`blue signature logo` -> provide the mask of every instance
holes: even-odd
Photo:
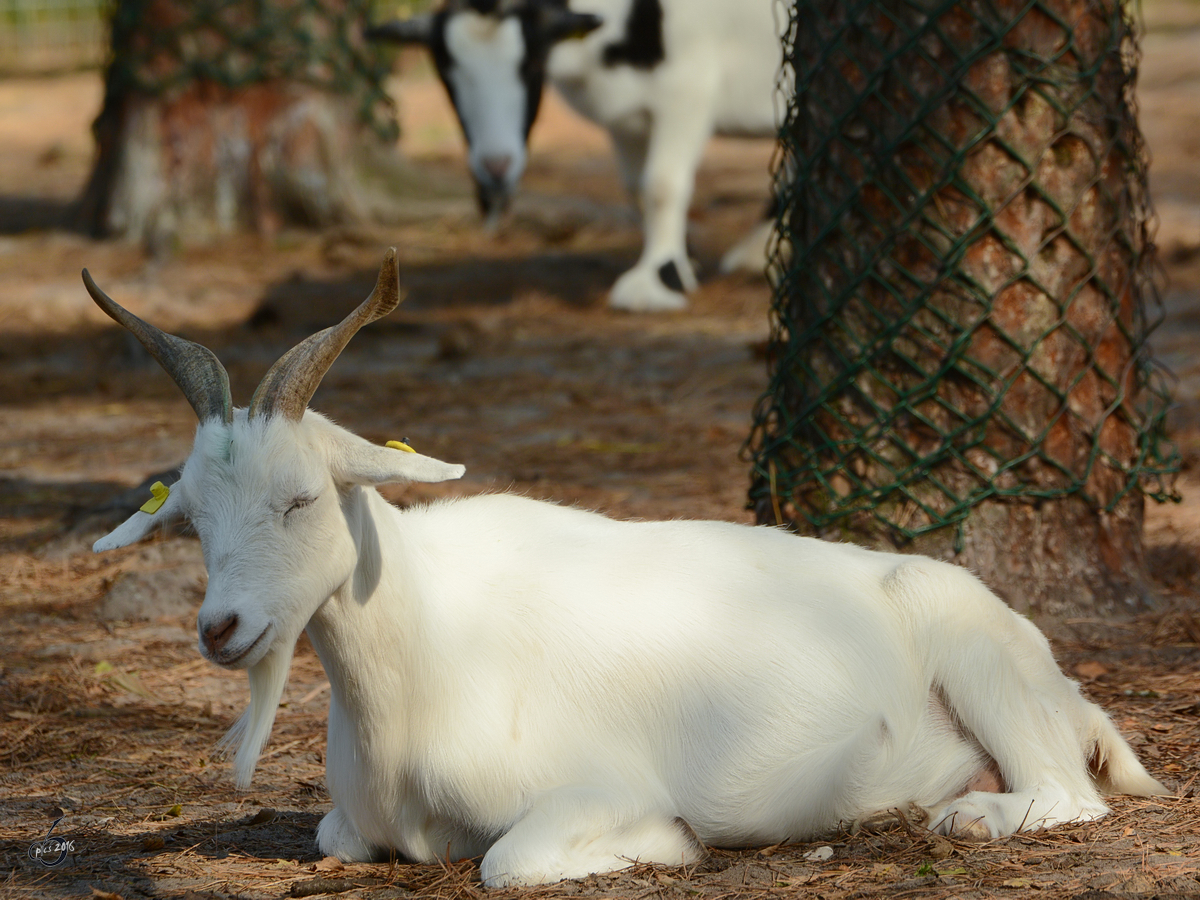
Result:
[[[53,836],[54,829],[63,818],[59,817],[52,825],[49,832],[45,838],[30,845],[28,852],[29,858],[47,867],[56,867],[65,861],[70,853],[75,852],[74,840],[63,840]]]

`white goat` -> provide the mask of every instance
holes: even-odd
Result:
[[[467,138],[469,163],[484,213],[494,222],[518,184],[525,167],[527,137],[537,112],[545,75],[578,112],[609,130],[624,182],[644,215],[644,248],[638,263],[618,279],[609,296],[612,307],[641,311],[681,309],[697,283],[686,249],[687,214],[702,153],[712,134],[774,136],[776,129],[774,94],[783,56],[771,0],[569,0],[518,0],[448,0],[440,11],[367,29],[371,39],[427,44]],[[763,270],[769,226],[762,225],[725,255],[720,268]]]
[[[232,410],[226,373],[211,351],[148,326],[112,301],[83,273],[95,301],[139,338],[177,381],[201,418],[193,451],[160,510],[137,513],[94,546],[99,551],[128,545],[172,517],[189,517],[202,543],[210,581],[198,618],[201,653],[220,666],[249,669],[251,705],[235,727],[237,784],[246,787],[270,730],[298,635],[306,629],[331,682],[326,783],[335,805],[317,829],[319,849],[347,861],[376,859],[392,849],[415,861],[483,854],[482,877],[488,886],[541,883],[616,869],[636,860],[675,864],[697,860],[704,845],[743,846],[812,838],[880,811],[914,804],[927,810],[934,829],[984,838],[1105,815],[1099,789],[1145,795],[1163,792],[1110,722],[1058,669],[1044,636],[963,569],[926,558],[886,554],[760,528],[715,522],[627,522],[509,495],[487,495],[400,511],[373,490],[380,483],[458,479],[465,470],[404,449],[374,446],[305,408],[323,374],[357,328],[398,304],[394,250],[370,298],[343,322],[304,341],[275,363],[245,410]]]

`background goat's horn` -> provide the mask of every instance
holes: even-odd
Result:
[[[434,26],[434,16],[427,13],[400,20],[395,20],[368,27],[364,32],[364,37],[369,40],[378,41],[388,41],[396,43],[415,43],[428,44],[432,41]]]
[[[227,372],[215,355],[206,347],[164,332],[141,319],[118,304],[100,289],[85,268],[82,272],[83,282],[91,297],[104,312],[134,335],[178,385],[202,423],[214,417],[227,424],[232,422],[232,400]]]
[[[361,327],[391,312],[400,302],[396,248],[390,248],[386,254],[374,289],[368,298],[339,324],[311,336],[290,350],[273,365],[255,391],[249,407],[249,417],[282,415],[293,421],[299,421],[323,377],[348,342]]]

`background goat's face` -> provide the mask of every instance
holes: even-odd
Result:
[[[476,187],[481,212],[492,218],[505,209],[525,170],[527,138],[540,101],[546,49],[530,43],[518,15],[482,15],[469,9],[446,17],[443,32],[443,53],[434,52],[438,71],[450,95],[468,144],[468,162]]]
[[[425,43],[431,51],[439,75],[448,92],[468,144],[468,164],[474,180],[480,209],[491,222],[506,208],[526,167],[528,136],[540,104],[549,52],[557,41],[584,35],[602,24],[598,16],[571,12],[564,4],[553,0],[473,0],[451,3],[440,12],[400,22],[393,22],[368,30],[368,36],[375,40]]]

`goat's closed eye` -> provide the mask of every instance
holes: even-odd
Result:
[[[309,506],[315,501],[315,497],[305,496],[301,496],[295,498],[284,512],[285,517],[296,511]]]

